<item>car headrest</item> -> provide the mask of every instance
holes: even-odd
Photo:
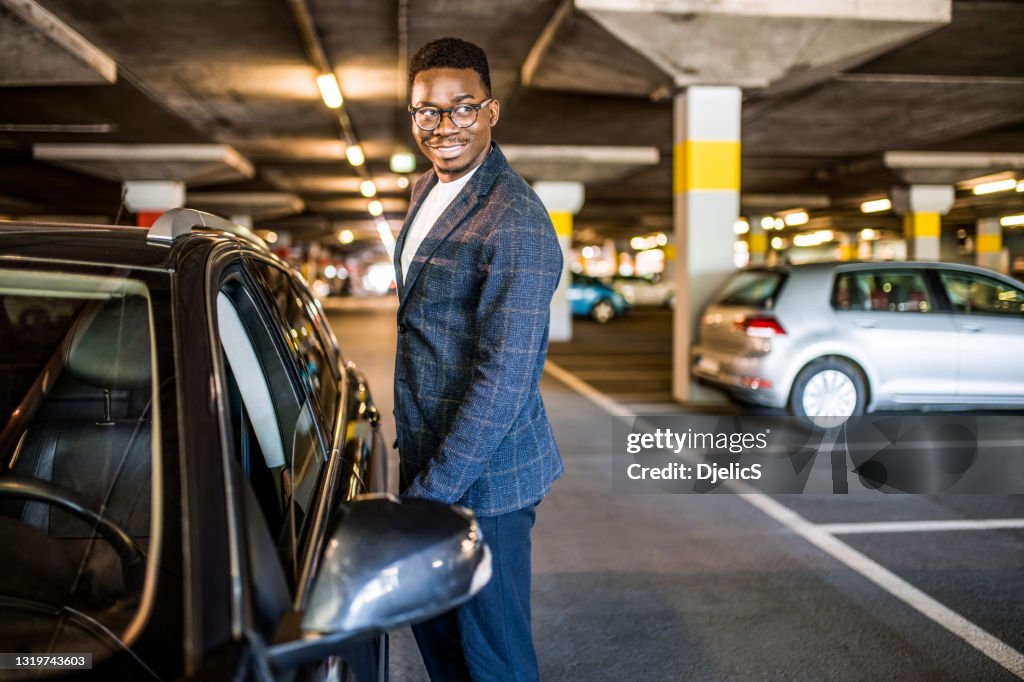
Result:
[[[106,301],[91,318],[82,319],[75,329],[66,356],[67,369],[79,380],[94,386],[110,389],[137,389],[149,386],[151,379],[151,348],[147,299],[140,296],[127,296]]]

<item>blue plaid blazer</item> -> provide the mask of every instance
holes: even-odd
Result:
[[[547,351],[550,303],[562,270],[562,254],[549,215],[533,190],[509,165],[496,143],[485,160],[431,229],[410,264],[407,281],[403,281],[400,259],[405,240],[417,210],[438,179],[431,170],[414,185],[410,210],[395,248],[399,301],[394,400],[403,495],[461,504],[484,516],[508,513],[539,501],[564,470],[538,387]]]

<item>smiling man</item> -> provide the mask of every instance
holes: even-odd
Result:
[[[507,680],[526,682],[539,679],[530,626],[531,531],[537,505],[563,469],[538,387],[547,351],[550,302],[561,273],[562,259],[555,232],[542,203],[526,182],[512,170],[490,135],[501,114],[499,102],[492,96],[486,55],[478,46],[452,37],[425,44],[411,60],[409,72],[411,129],[420,148],[433,166],[414,186],[410,211],[394,251],[399,295],[395,404],[403,496],[460,504],[475,511],[493,559],[493,579],[476,597],[457,609],[413,629],[432,681]]]

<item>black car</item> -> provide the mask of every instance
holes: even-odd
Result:
[[[384,679],[387,671],[386,630],[433,616],[472,596],[490,577],[489,555],[470,512],[429,502],[399,500],[386,494],[388,469],[374,405],[364,378],[343,356],[324,314],[296,272],[272,254],[254,233],[207,214],[179,208],[162,216],[152,229],[0,223],[0,411],[6,418],[0,438],[0,653],[0,679],[36,679],[39,667],[95,679]]]

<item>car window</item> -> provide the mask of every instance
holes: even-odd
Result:
[[[777,271],[759,270],[738,272],[728,281],[716,300],[719,305],[727,305],[762,308],[771,306],[772,302],[785,278],[783,273]]]
[[[258,279],[264,284],[279,317],[279,321],[288,335],[287,345],[299,369],[300,377],[309,392],[316,400],[325,418],[325,425],[330,435],[339,399],[338,378],[337,373],[338,355],[333,337],[324,338],[326,326],[321,309],[309,296],[293,285],[291,278],[286,272],[274,266],[261,262],[251,262],[250,266]]]
[[[933,307],[927,288],[923,272],[915,270],[859,270],[841,273],[837,276],[833,292],[832,303],[833,307],[839,310],[906,312],[922,313],[931,311]]]
[[[987,314],[1017,316],[1024,316],[1024,292],[1004,282],[979,274],[946,270],[940,270],[939,275],[954,311],[971,314]]]
[[[295,388],[291,377],[297,370],[280,350],[285,344],[285,339],[274,340],[273,335],[283,333],[260,314],[257,298],[246,287],[241,277],[225,282],[217,298],[217,328],[226,363],[231,418],[237,459],[257,498],[287,573],[292,580],[296,579],[307,539],[307,532],[327,454],[317,428],[317,420],[308,398]]]
[[[4,598],[18,602],[25,613],[36,612],[32,619],[12,619],[3,626],[9,641],[17,641],[20,653],[67,651],[81,642],[81,622],[98,631],[101,626],[126,639],[133,640],[151,605],[143,596],[156,588],[158,554],[148,550],[160,544],[161,514],[151,503],[164,494],[152,472],[159,463],[159,404],[153,376],[156,355],[153,341],[150,292],[142,282],[117,276],[100,276],[0,268],[0,410],[4,416],[0,438],[0,481],[6,493],[0,496],[0,547]],[[116,537],[99,526],[98,518],[120,531]],[[35,489],[35,496],[25,500],[12,492]],[[97,661],[109,654],[97,652]]]

